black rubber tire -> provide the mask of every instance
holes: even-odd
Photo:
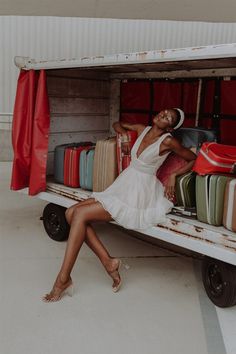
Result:
[[[69,231],[69,226],[66,220],[65,215],[66,208],[63,207],[52,203],[49,203],[44,209],[42,218],[45,230],[50,238],[56,241],[63,241],[68,239]]]
[[[216,306],[224,308],[226,307],[230,307],[236,304],[236,267],[230,264],[208,257],[204,257],[204,259],[202,262],[202,278],[205,289],[207,294],[210,299]]]

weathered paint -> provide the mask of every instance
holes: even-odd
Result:
[[[32,59],[20,57],[15,57],[15,64],[19,67],[27,70],[32,69],[46,69],[82,67],[90,67],[127,64],[150,63],[154,63],[166,61],[175,61],[194,60],[215,58],[236,57],[236,42],[231,44],[228,44],[197,47],[183,48],[164,50],[160,50],[113,55],[84,57],[79,59],[67,59],[51,61],[40,60],[38,61]]]
[[[176,245],[226,262],[231,264],[236,265],[236,234],[221,227],[216,227],[194,220],[176,216],[169,214],[166,223],[146,230],[135,230],[141,233]],[[79,189],[75,189],[58,184],[49,182],[47,188],[49,189],[45,192],[39,193],[36,197],[40,199],[66,207],[73,205],[78,202],[89,198],[92,192]],[[26,189],[19,191],[25,194],[29,193]],[[111,223],[117,224],[113,220]]]
[[[236,76],[236,68],[212,69],[205,69],[199,70],[195,69],[191,70],[182,70],[160,71],[153,71],[156,69],[152,67],[152,71],[147,71],[147,68],[144,67],[142,72],[138,72],[118,73],[118,72],[109,74],[111,79],[122,79],[120,80],[129,79],[162,79],[189,78],[193,78],[216,77],[225,77]],[[235,68],[236,66],[236,60],[235,62]]]

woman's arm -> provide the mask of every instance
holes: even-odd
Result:
[[[165,143],[166,146],[168,146],[168,149],[181,157],[187,161],[189,162],[184,166],[170,175],[167,185],[165,189],[165,194],[167,198],[171,200],[173,198],[175,191],[176,177],[181,175],[191,170],[194,164],[196,158],[196,154],[191,151],[190,149],[186,148],[180,144],[178,140],[174,138],[169,138]]]
[[[138,135],[142,134],[141,133],[145,127],[144,125],[140,124],[132,124],[121,122],[116,122],[112,124],[114,130],[118,133],[124,134],[129,130],[137,131]]]

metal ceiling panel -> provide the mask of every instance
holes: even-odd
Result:
[[[0,15],[44,16],[80,17],[104,18],[139,19],[188,21],[224,22],[235,22],[236,5],[235,0],[183,0],[118,0],[88,0],[84,1],[78,0],[77,1],[71,0],[56,0],[52,1],[48,0],[1,0],[0,7]]]

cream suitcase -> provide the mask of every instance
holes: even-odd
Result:
[[[236,232],[236,179],[231,179],[231,180],[227,182],[225,193],[224,204],[223,224],[226,228],[232,231]]]
[[[118,175],[118,169],[116,145],[116,137],[106,139],[97,141],[95,149],[94,157],[93,174],[93,191],[96,192],[104,191],[108,187],[111,185]]]

